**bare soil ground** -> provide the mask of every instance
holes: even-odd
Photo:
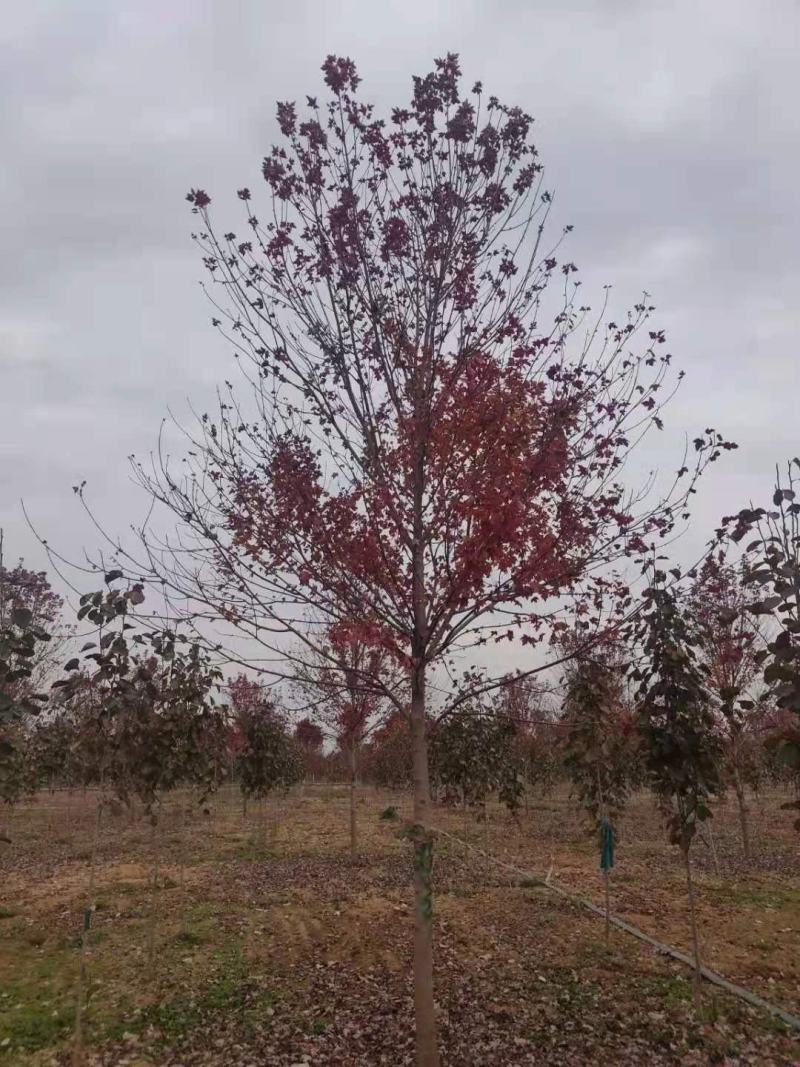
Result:
[[[104,815],[97,846],[96,897],[89,948],[88,1063],[134,1067],[404,1065],[414,1062],[410,971],[411,898],[409,848],[398,832],[411,807],[407,797],[364,790],[359,804],[360,850],[354,859],[348,853],[347,792],[331,786],[308,786],[247,815],[231,790],[214,800],[209,815],[180,813],[180,798],[167,798],[157,832],[125,813]],[[524,1065],[800,1064],[800,1038],[775,1019],[707,986],[700,1011],[693,1008],[688,969],[616,930],[605,948],[602,920],[482,858],[446,837],[436,847],[437,1002],[445,1067]],[[95,813],[92,795],[46,794],[12,812],[4,824],[11,843],[0,846],[0,1064],[67,1064]],[[776,793],[753,801],[753,836],[758,851],[750,867],[742,864],[734,804],[719,805],[714,818],[715,859],[708,844],[697,844],[695,855],[704,963],[793,1012],[800,1012],[800,859],[796,835]],[[497,856],[601,903],[602,890],[596,846],[566,794],[535,800],[517,822],[494,807],[487,827],[469,818],[467,838]],[[684,870],[667,840],[649,796],[636,797],[622,826],[611,890],[613,910],[661,940],[689,949]],[[463,813],[435,806],[431,821],[454,835],[464,834]],[[148,930],[154,916],[155,956],[148,963]],[[156,852],[161,873],[154,892],[150,878]],[[402,820],[381,820],[380,812],[395,806]]]

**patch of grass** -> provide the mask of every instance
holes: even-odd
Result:
[[[0,920],[5,919],[14,918],[19,914],[16,910],[9,908],[4,907],[0,907]]]
[[[190,929],[182,929],[175,935],[174,942],[179,946],[197,947],[205,943],[208,939],[207,935],[201,931]]]
[[[321,1035],[326,1031],[330,1024],[328,1020],[324,1018],[317,1018],[312,1022],[311,1030],[314,1035]]]
[[[796,1031],[791,1028],[788,1024],[778,1017],[771,1014],[763,1013],[758,1015],[758,1021],[763,1031],[783,1036],[796,1036]]]
[[[82,936],[81,933],[76,933],[60,939],[56,944],[56,949],[60,951],[65,950],[74,952],[80,950]],[[92,948],[107,939],[107,933],[101,930],[90,930],[87,944]]]
[[[34,1052],[57,1044],[70,1032],[74,1021],[74,998],[72,994],[74,973],[69,955],[58,951],[51,951],[45,955],[31,954],[28,943],[21,939],[11,943],[4,943],[0,967],[5,979],[0,985],[0,1043],[8,1038],[8,1043],[0,1046],[0,1059]]]
[[[777,950],[782,946],[776,940],[770,939],[759,943],[754,947],[760,952],[769,954]]]
[[[604,940],[600,941],[593,938],[587,938],[580,943],[579,950],[579,958],[588,963],[607,963],[619,954],[615,951],[617,947],[614,943],[607,946]]]
[[[249,862],[260,862],[276,858],[276,853],[268,847],[254,840],[250,840],[241,845],[229,855],[233,858]]]
[[[661,1001],[668,1007],[676,1007],[686,1003],[692,999],[692,983],[690,979],[680,974],[673,975],[649,976],[640,978],[636,983],[639,989],[646,995]]]
[[[784,886],[754,887],[734,885],[728,885],[711,890],[728,901],[739,906],[770,909],[795,908],[800,909],[800,890]]]
[[[128,882],[125,881],[114,884],[112,892],[120,894],[144,894],[149,888],[145,881],[139,882]]]
[[[108,1036],[119,1038],[125,1031],[137,1033],[153,1028],[157,1031],[157,1044],[170,1045],[199,1028],[209,1026],[209,1016],[220,1015],[236,1018],[246,1031],[251,1030],[254,1024],[262,1018],[265,1009],[281,997],[277,992],[258,991],[247,979],[248,969],[240,949],[217,953],[216,975],[208,986],[194,995],[182,995],[153,1004],[136,1012],[133,1016],[118,1022],[108,1031]]]
[[[558,1002],[567,1013],[580,1013],[589,1012],[598,999],[597,985],[593,982],[588,982],[571,971],[569,974],[561,975],[557,974],[551,978],[548,974],[548,979],[553,982],[556,992],[556,997]]]
[[[217,912],[216,906],[208,902],[202,902],[194,905],[187,909],[185,913],[190,917],[193,922],[199,923],[216,918]]]
[[[64,1040],[74,1027],[74,1005],[53,1006],[52,1001],[38,999],[27,1002],[10,1003],[6,1000],[0,1003],[0,1032],[4,1040],[8,1038],[8,1043],[0,1047],[0,1058],[22,1052],[29,1053],[48,1048]]]
[[[637,880],[633,875],[615,872],[613,875],[613,880],[616,885],[631,885],[636,884]]]
[[[720,1019],[720,1013],[717,998],[713,995],[708,995],[703,998],[697,1010],[698,1019],[706,1023],[714,1024]]]

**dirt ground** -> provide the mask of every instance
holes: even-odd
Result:
[[[97,1065],[268,1067],[383,1064],[398,1067],[413,1063],[413,1018],[410,978],[411,897],[409,847],[400,832],[411,802],[404,796],[363,789],[359,805],[360,850],[349,856],[347,795],[343,787],[309,786],[244,813],[232,789],[215,798],[207,816],[174,795],[165,801],[157,830],[126,812],[104,812],[96,848],[96,905],[89,934],[87,1032],[88,1062]],[[606,949],[602,920],[530,880],[513,875],[447,836],[436,845],[436,983],[443,1062],[448,1067],[523,1065],[800,1064],[800,1037],[774,1018],[706,985],[700,1010],[693,1008],[689,970],[617,930]],[[0,1063],[67,1064],[95,819],[95,797],[55,792],[2,816],[9,842],[0,844]],[[694,856],[704,963],[790,1011],[800,1012],[800,861],[797,838],[778,792],[753,800],[752,817],[757,853],[749,867],[742,862],[733,802],[716,808],[712,842],[697,843]],[[495,807],[486,826],[469,817],[465,834],[475,847],[602,903],[596,844],[566,793],[533,800],[517,822]],[[611,889],[613,911],[664,942],[689,949],[684,871],[648,795],[633,801],[621,828]],[[435,806],[431,821],[452,835],[464,835],[463,813]],[[389,805],[398,809],[399,821],[379,818]],[[154,890],[151,871],[157,858],[160,876]]]

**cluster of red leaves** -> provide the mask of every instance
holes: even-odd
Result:
[[[410,103],[384,119],[358,97],[359,76],[351,59],[329,55],[322,68],[332,98],[322,106],[311,97],[304,117],[294,102],[280,102],[276,115],[282,139],[265,157],[262,170],[273,203],[264,223],[255,215],[250,189],[239,190],[249,232],[246,240],[213,231],[204,190],[188,194],[204,228],[196,235],[214,286],[223,293],[214,322],[252,364],[261,418],[249,426],[234,403],[207,433],[209,461],[203,471],[218,487],[221,515],[213,521],[231,537],[226,566],[256,569],[268,607],[291,600],[324,611],[327,621],[360,620],[350,638],[389,651],[397,662],[431,662],[461,640],[542,639],[542,603],[580,595],[596,617],[612,601],[629,606],[627,586],[608,577],[619,560],[645,552],[676,528],[702,467],[732,445],[711,430],[695,440],[696,464],[680,466],[673,487],[651,501],[626,484],[623,471],[629,453],[649,426],[661,427],[662,390],[672,356],[658,353],[664,331],[651,329],[638,355],[633,340],[654,309],[640,302],[622,324],[588,319],[589,307],[575,307],[575,265],[539,248],[551,197],[542,188],[530,115],[485,95],[479,83],[462,96],[458,57],[449,53],[426,75],[414,78]],[[565,291],[554,316],[546,314],[542,295],[560,266]],[[510,622],[494,631],[480,621],[502,607]],[[171,484],[167,497],[182,514],[192,514]]]

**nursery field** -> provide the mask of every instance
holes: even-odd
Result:
[[[400,834],[411,807],[407,796],[365,788],[358,801],[359,855],[349,855],[348,793],[342,786],[307,785],[244,813],[237,792],[224,789],[204,815],[179,795],[166,799],[157,829],[126,811],[104,813],[95,844],[95,902],[86,955],[86,1062],[107,1065],[401,1065],[413,1063],[414,1033],[409,931],[413,901],[408,844]],[[779,1020],[705,983],[699,1010],[692,1003],[691,972],[684,966],[615,928],[606,948],[603,919],[485,857],[484,852],[602,904],[603,894],[595,841],[585,833],[573,802],[560,793],[533,801],[517,820],[492,807],[487,826],[451,808],[433,806],[430,822],[448,833],[437,840],[435,862],[436,991],[443,1060],[447,1065],[722,1064],[791,1064],[800,1062],[800,1037]],[[8,842],[0,843],[0,1064],[69,1064],[84,909],[87,903],[96,818],[95,796],[57,792],[18,806],[4,822]],[[693,850],[704,963],[790,1012],[800,1012],[800,861],[797,841],[777,790],[752,801],[754,856],[747,868],[741,861],[734,804],[716,805],[712,841],[698,841]],[[669,847],[649,793],[633,799],[621,825],[611,889],[612,911],[660,940],[685,950],[690,948],[684,873],[679,853]],[[400,818],[380,818],[392,806]]]

